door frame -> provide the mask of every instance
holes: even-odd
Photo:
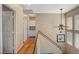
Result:
[[[12,10],[13,14],[13,26],[14,30],[13,28],[14,33],[13,38],[13,54],[17,53],[16,52],[16,11],[11,8],[11,7],[6,4],[3,4],[3,5]],[[3,51],[2,50],[2,52],[3,52]]]

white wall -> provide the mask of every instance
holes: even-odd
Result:
[[[59,33],[58,28],[54,28],[54,27],[59,25],[60,23],[60,14],[45,14],[47,13],[43,14],[45,13],[39,13],[41,14],[36,14],[36,20],[37,30],[40,30],[48,36],[54,41],[57,43],[57,37],[57,33]],[[64,43],[58,43],[61,47],[64,47]],[[65,20],[63,15],[63,24],[65,24]],[[47,49],[51,47],[47,45]],[[42,39],[43,42],[43,40],[46,41],[46,39]],[[58,50],[54,47],[55,49],[53,50]],[[43,47],[42,46],[42,48],[43,48]],[[51,51],[52,51],[52,50],[51,49]]]
[[[24,18],[24,41],[28,40],[27,39],[27,35],[28,31],[27,33],[28,26],[28,22],[29,18],[28,15],[25,15]]]
[[[23,34],[24,30],[24,18],[23,9],[20,5],[16,4],[9,4],[11,5],[6,5],[8,6],[15,11],[16,15],[15,17],[16,17],[15,25],[15,29],[16,33],[15,32],[16,38],[15,37],[16,41],[14,42],[16,42],[15,46],[16,50],[16,53],[21,46],[22,46],[24,38],[24,32]]]
[[[2,53],[2,5],[0,3],[0,53]]]
[[[37,46],[38,44],[37,49],[37,53],[40,54],[44,54],[51,53],[54,54],[52,53],[57,54],[61,54],[63,52],[61,50],[51,43],[49,42],[51,41],[49,41],[41,35],[40,34],[38,35]],[[38,43],[38,41],[39,41],[39,42]]]

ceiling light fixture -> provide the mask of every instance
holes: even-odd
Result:
[[[61,34],[62,32],[65,28],[66,27],[68,26],[65,26],[62,24],[62,19],[63,21],[62,16],[63,15],[62,12],[63,9],[61,7],[60,12],[62,13],[60,15],[61,19],[60,17],[61,21],[61,24],[60,22],[59,26],[56,26],[60,31]]]

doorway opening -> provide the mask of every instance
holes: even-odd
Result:
[[[26,39],[31,38],[35,38],[36,36],[36,22],[35,18],[36,20],[35,16],[32,16],[28,14],[29,15],[25,15],[24,18],[24,41],[25,43]]]

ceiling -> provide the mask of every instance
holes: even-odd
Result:
[[[74,8],[78,6],[79,6],[78,4],[33,4],[29,5],[22,5],[26,8],[24,9],[33,10],[34,13],[60,13],[60,9],[63,8],[63,13],[65,13]]]

